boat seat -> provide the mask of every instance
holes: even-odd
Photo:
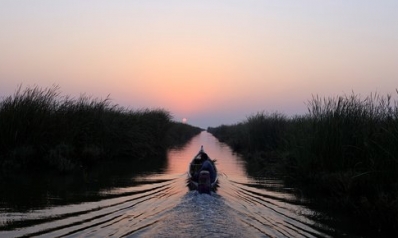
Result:
[[[200,175],[206,175],[206,176],[210,174],[210,172],[206,170],[204,170],[200,172]]]

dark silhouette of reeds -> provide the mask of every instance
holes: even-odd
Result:
[[[223,125],[216,128],[208,128],[208,131],[217,137],[221,141],[225,142],[231,146],[235,150],[241,152],[248,152],[265,151],[276,150],[281,144],[282,137],[287,125],[287,120],[285,116],[279,113],[267,114],[263,112],[248,117],[245,121],[231,126]]]
[[[321,194],[325,204],[350,211],[358,219],[362,220],[376,231],[381,231],[398,233],[398,101],[392,101],[390,95],[384,96],[373,94],[363,99],[354,94],[331,98],[322,98],[316,95],[308,103],[308,111],[306,115],[289,118],[279,114],[269,114],[259,113],[238,124],[207,129],[212,134],[246,156],[249,163],[263,164],[269,154],[277,155],[277,160],[287,173],[289,179],[302,187],[310,188],[312,195],[315,190],[317,195]]]
[[[188,135],[184,139],[188,140],[195,132],[199,133],[201,129],[187,125],[175,132],[172,128],[180,128],[177,123],[172,121],[170,113],[161,109],[153,109],[129,110],[119,106],[111,104],[109,97],[102,99],[96,99],[83,95],[76,99],[60,95],[58,86],[42,89],[38,87],[24,89],[20,86],[14,95],[3,98],[0,103],[0,172],[4,173],[16,171],[35,171],[48,170],[62,172],[68,172],[87,168],[101,161],[129,159],[136,160],[148,159],[152,156],[163,153],[168,148],[181,142],[181,134]]]

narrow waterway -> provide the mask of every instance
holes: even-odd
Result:
[[[167,155],[167,162],[144,172],[137,172],[137,168],[129,168],[125,166],[118,172],[102,172],[82,178],[40,179],[28,181],[18,181],[17,185],[1,184],[3,195],[0,199],[0,237],[29,237],[33,236],[48,237],[328,237],[343,236],[344,232],[335,227],[323,224],[317,218],[317,213],[307,207],[305,202],[295,198],[292,188],[285,188],[282,181],[274,178],[252,178],[246,174],[244,163],[239,156],[231,152],[229,147],[219,142],[210,133],[202,132],[182,148],[169,151]],[[216,163],[219,174],[219,186],[215,194],[200,194],[187,188],[187,170],[189,162],[202,146],[212,159],[217,159]]]

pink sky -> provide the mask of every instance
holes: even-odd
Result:
[[[104,99],[109,93],[113,102],[129,108],[163,108],[171,112],[178,122],[187,117],[188,123],[202,127],[236,123],[259,111],[273,112],[277,111],[290,115],[306,113],[306,103],[312,95],[329,96],[348,94],[352,91],[365,96],[372,92],[394,94],[398,84],[398,1],[370,1],[365,0],[341,1],[198,1],[52,1],[6,0],[0,2],[0,97],[11,95],[18,85],[48,87],[54,84],[59,85],[63,94],[78,96],[81,92]]]

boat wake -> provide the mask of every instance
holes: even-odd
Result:
[[[113,189],[108,191],[102,191],[96,199],[97,201],[86,202],[57,207],[51,207],[26,213],[9,212],[6,216],[0,215],[0,232],[1,236],[10,237],[22,237],[41,236],[46,237],[83,236],[112,236],[121,237],[126,236],[158,222],[163,213],[175,206],[178,199],[181,195],[181,191],[176,189],[175,181],[182,180],[182,176],[173,178],[155,176],[155,178],[145,178],[137,182],[137,186]]]
[[[0,215],[0,235],[6,237],[29,237],[33,236],[50,237],[107,237],[111,236],[120,237],[265,237],[328,237],[330,232],[313,219],[314,213],[296,200],[292,194],[283,187],[281,181],[275,180],[267,180],[262,182],[248,181],[236,181],[229,178],[224,174],[219,174],[220,188],[217,193],[201,194],[197,191],[191,191],[187,188],[186,179],[187,174],[170,176],[162,175],[143,177],[135,182],[135,186],[122,187],[101,192],[96,201],[84,202],[65,206],[51,207],[26,213],[9,212],[5,215]]]
[[[283,181],[273,178],[251,178],[244,173],[244,163],[226,147],[216,142],[214,138],[205,133],[194,140],[190,146],[182,150],[170,151],[168,169],[164,171],[125,177],[115,176],[108,180],[114,185],[87,195],[79,190],[80,196],[70,200],[50,196],[44,205],[22,210],[15,209],[0,200],[0,237],[111,237],[220,237],[333,237],[347,235],[336,227],[331,227],[319,219],[317,212],[309,208],[307,203],[298,199],[290,188],[285,187]],[[201,194],[196,190],[191,191],[187,185],[188,174],[186,169],[191,160],[191,156],[200,144],[206,144],[210,154],[217,158],[218,186],[216,193]],[[54,199],[64,200],[70,203],[55,203]]]
[[[191,191],[185,195],[177,206],[167,213],[167,217],[157,224],[139,235],[142,237],[252,237],[249,230],[246,229],[236,218],[235,214],[231,213],[223,198],[214,193],[208,194],[200,194],[196,191]]]

